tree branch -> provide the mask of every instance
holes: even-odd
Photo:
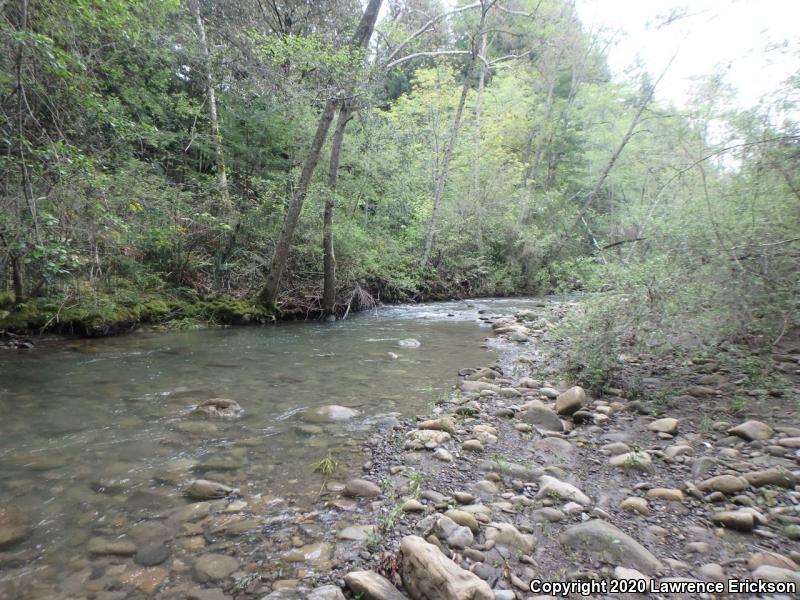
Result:
[[[454,14],[470,9],[481,7],[481,2],[479,1],[446,12],[429,19],[423,26],[393,49],[387,58],[387,63],[386,68],[389,68],[395,64],[392,61],[397,54],[409,43],[421,35],[429,31],[430,27],[439,21]]]

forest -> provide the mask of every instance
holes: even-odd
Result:
[[[10,333],[58,332],[105,336],[147,322],[180,329],[209,324],[268,322],[276,318],[334,318],[381,303],[527,294],[578,293],[592,298],[570,325],[585,356],[576,357],[583,369],[602,372],[610,346],[661,349],[743,340],[769,345],[798,324],[798,259],[800,255],[800,134],[798,130],[798,73],[750,109],[731,108],[735,92],[718,72],[697,79],[690,108],[676,108],[657,99],[661,74],[631,67],[625,79],[612,78],[606,61],[611,35],[586,28],[570,0],[387,1],[205,0],[15,0],[0,3],[0,329]],[[672,13],[659,26],[682,17]]]

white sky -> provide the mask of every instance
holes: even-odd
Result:
[[[614,75],[621,75],[639,57],[648,71],[655,77],[662,71],[677,50],[677,56],[657,90],[657,97],[681,106],[686,104],[692,85],[691,77],[709,74],[720,66],[725,74],[725,81],[738,90],[735,104],[742,108],[754,106],[763,95],[774,91],[782,81],[800,69],[800,0],[576,0],[579,14],[586,28],[595,30],[602,27],[610,32],[620,32],[609,52],[609,62]],[[660,29],[656,27],[673,7],[688,9],[688,16]]]

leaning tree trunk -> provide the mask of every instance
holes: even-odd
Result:
[[[196,22],[206,80],[206,91],[209,109],[209,116],[211,123],[213,142],[215,153],[218,181],[222,202],[223,209],[226,214],[230,212],[232,208],[229,194],[226,169],[222,144],[215,90],[211,68],[210,56],[204,23],[200,11],[199,0],[191,0],[191,9]]]
[[[259,300],[263,305],[271,307],[275,305],[293,236],[312,177],[320,157],[321,151],[333,118],[337,103],[335,99],[328,99],[320,119],[315,136],[306,158],[299,182],[294,191],[290,205],[285,217],[284,224],[277,242],[265,284],[259,295]],[[383,0],[369,0],[355,33],[351,41],[353,47],[365,48],[371,38],[381,5]]]
[[[352,115],[352,109],[349,102],[344,102],[340,108],[332,142],[328,176],[328,195],[325,202],[323,225],[323,267],[324,268],[322,306],[325,316],[335,315],[336,279],[336,265],[334,247],[333,227],[340,152],[347,123]]]
[[[473,197],[477,201],[479,196],[481,156],[481,134],[482,102],[487,68],[485,63],[481,63],[475,106],[475,145],[473,169]],[[486,57],[488,39],[487,32],[482,32],[481,51],[481,56]]]
[[[431,255],[435,238],[439,211],[448,176],[449,166],[453,156],[459,133],[462,116],[470,81],[478,55],[478,48],[474,46],[467,65],[465,78],[451,130],[450,138],[443,159],[440,173],[435,183],[433,207],[422,257],[420,261],[420,268],[424,269],[427,265]],[[479,27],[479,33],[483,32],[487,10],[485,6],[481,12],[481,17]]]

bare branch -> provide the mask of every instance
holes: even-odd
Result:
[[[428,57],[448,55],[471,55],[473,51],[465,50],[436,50],[434,51],[423,51],[414,53],[393,61],[385,65],[386,70],[419,57]],[[483,62],[488,66],[489,64],[483,56],[478,55],[477,58]]]
[[[429,31],[432,25],[445,18],[454,14],[470,9],[481,7],[481,2],[479,1],[446,12],[429,19],[423,26],[393,49],[387,58],[387,68],[393,66],[392,60],[406,45],[421,35]]]

